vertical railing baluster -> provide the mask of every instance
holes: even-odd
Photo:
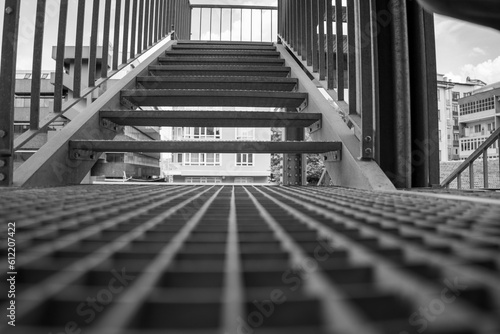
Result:
[[[121,36],[120,37],[121,17],[121,0],[116,0],[115,8],[114,31],[113,48],[113,52],[112,69],[115,70],[118,68],[119,54],[120,49],[119,47]]]
[[[344,101],[344,72],[345,68],[344,57],[344,47],[343,24],[343,13],[342,0],[335,0],[336,16],[336,53],[337,87],[337,95],[339,101]]]
[[[73,89],[73,97],[78,99],[81,95],[82,81],[82,63],[83,43],[85,12],[85,0],[78,0],[77,21],[76,27],[75,50],[75,60],[73,78],[74,76]]]
[[[311,30],[312,36],[312,62],[313,72],[319,72],[319,60],[318,37],[318,22],[319,24],[318,15],[318,1],[314,0],[311,3],[311,14],[310,16],[312,20],[312,32]]]
[[[253,41],[253,9],[250,9],[250,41]]]
[[[331,90],[334,89],[335,66],[334,65],[334,51],[333,44],[334,40],[333,35],[333,13],[332,0],[323,0],[326,1],[326,25],[327,59],[327,89]]]
[[[150,0],[145,0],[144,17],[144,26],[143,45],[142,50],[146,50],[148,48],[149,44],[148,45],[150,31],[149,27],[150,7]]]
[[[353,115],[357,113],[357,90],[356,85],[357,75],[356,52],[356,46],[355,17],[355,13],[354,0],[347,0],[347,26],[348,48],[348,94],[349,114]]]
[[[148,9],[149,15],[149,24],[148,43],[148,47],[152,46],[154,41],[154,30],[155,10],[154,8],[155,4],[155,0],[150,0],[149,3],[149,11]]]
[[[165,8],[164,6],[165,0],[160,0],[159,5],[159,27],[158,25],[159,33],[159,40],[163,38],[165,35],[165,12]]]
[[[17,53],[19,22],[21,7],[21,0],[5,0],[5,4],[4,13],[11,12],[4,16],[1,54],[0,75],[0,106],[0,186],[11,186],[13,181],[14,141],[14,114],[15,92],[15,82]]]
[[[160,16],[159,18],[160,10],[160,4],[159,0],[155,0],[155,12],[154,10],[155,16],[155,21],[154,25],[155,33],[155,40],[153,44],[156,44],[160,39]]]
[[[130,30],[129,32],[130,20],[130,1],[126,0],[124,6],[124,17],[123,32],[123,36],[122,57],[122,61],[121,59],[122,64],[126,64],[128,60],[129,42]]]
[[[317,12],[318,20],[318,24],[319,46],[318,44],[319,77],[320,80],[325,80],[326,76],[326,70],[325,47],[325,29],[324,25],[325,21],[324,19],[325,11],[325,4],[324,0],[320,0],[318,3],[318,14]]]
[[[373,159],[374,153],[373,137],[374,131],[373,127],[374,111],[374,104],[373,100],[374,96],[373,77],[373,59],[372,57],[373,39],[372,31],[365,28],[372,26],[371,18],[372,20],[371,0],[356,0],[359,7],[359,23],[356,28],[365,33],[360,35],[360,46],[358,49],[360,52],[360,59],[361,65],[360,69],[361,91],[361,114],[362,122],[361,158],[367,160]]]
[[[301,52],[299,55],[301,55],[303,61],[307,59],[307,51],[308,47],[307,40],[307,27],[306,25],[307,21],[307,17],[306,4],[307,0],[300,0],[301,8],[300,7],[301,25],[300,29],[301,31]]]
[[[483,184],[485,189],[487,189],[489,184],[489,174],[488,157],[487,148],[485,148],[485,149],[483,152]]]
[[[137,45],[137,54],[141,53],[142,48],[143,50],[144,37],[145,33],[144,22],[144,11],[145,1],[147,0],[139,0],[139,20],[138,24]]]
[[[313,53],[312,32],[312,12],[311,8],[312,6],[311,4],[312,0],[305,0],[305,8],[306,14],[305,12],[306,21],[305,19],[306,29],[306,62],[307,66],[311,66],[312,64]]]
[[[475,185],[474,165],[474,164],[472,161],[469,165],[469,185],[470,189],[474,189]]]
[[[59,113],[62,111],[63,95],[64,64],[66,32],[67,22],[68,4],[68,0],[61,0],[60,5],[57,46],[56,59],[55,86],[54,91],[54,112]]]
[[[130,57],[132,58],[135,56],[136,52],[137,29],[138,18],[137,16],[138,6],[137,8],[138,4],[137,5],[138,0],[133,0],[132,5],[132,11],[131,9],[132,15],[131,29],[130,50]]]
[[[101,77],[106,78],[108,74],[108,67],[109,45],[110,29],[111,7],[111,0],[106,0],[105,7],[104,22],[103,35],[102,58]]]
[[[203,8],[198,9],[200,10],[200,19],[199,26],[200,24],[199,29],[199,40],[202,40],[202,22]]]
[[[32,68],[31,96],[30,115],[30,130],[38,130],[39,126],[40,110],[41,75],[43,43],[45,20],[46,0],[37,0],[36,19],[34,37],[33,63]]]
[[[90,47],[89,64],[88,83],[88,87],[95,87],[96,75],[97,42],[98,36],[99,17],[100,9],[100,0],[93,0],[92,17],[91,30]]]

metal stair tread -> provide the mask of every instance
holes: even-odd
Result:
[[[203,126],[226,127],[308,127],[322,119],[322,115],[318,113],[276,112],[248,111],[199,110],[161,110],[157,111],[129,110],[109,110],[100,112],[101,118],[106,119],[116,124],[121,125],[154,126]]]
[[[225,45],[209,44],[178,44],[172,46],[172,49],[177,50],[181,49],[200,50],[212,49],[223,50],[240,50],[238,51],[247,50],[253,50],[272,51],[277,48],[273,45],[233,45],[229,44]]]
[[[279,142],[271,141],[224,141],[220,140],[214,141],[142,141],[130,140],[124,141],[102,140],[70,140],[69,145],[70,149],[77,150],[99,152],[150,152],[213,153],[301,153],[323,153],[341,150],[342,146],[342,142],[316,142],[294,141]]]

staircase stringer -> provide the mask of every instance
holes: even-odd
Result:
[[[374,190],[395,190],[395,187],[379,166],[375,161],[370,161],[360,160],[361,152],[360,142],[342,119],[340,115],[334,106],[330,104],[300,66],[288,52],[284,45],[278,44],[277,48],[285,62],[285,66],[291,67],[290,76],[298,79],[298,92],[304,92],[308,93],[308,105],[302,112],[322,113],[322,128],[310,134],[314,141],[338,141],[342,142],[342,158],[338,161],[325,161],[325,167],[328,172],[334,185],[355,188]]]
[[[146,59],[125,76],[117,82],[77,116],[69,124],[50,140],[22,165],[16,171],[14,177],[14,186],[33,187],[61,186],[63,185],[80,184],[97,160],[98,155],[89,160],[80,160],[70,156],[69,144],[70,140],[89,140],[93,139],[100,140],[112,140],[118,133],[101,125],[100,110],[105,109],[125,109],[121,103],[121,90],[135,88],[137,77],[147,74],[149,66],[158,62],[158,58],[173,46],[177,41],[171,40]],[[126,110],[123,115],[126,117]]]

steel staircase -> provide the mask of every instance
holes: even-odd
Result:
[[[307,127],[318,128],[322,117],[321,113],[301,113],[307,105],[308,94],[297,91],[298,79],[289,77],[291,69],[285,65],[273,43],[236,42],[203,42],[179,41],[163,54],[140,75],[133,79],[133,86],[120,90],[119,101],[115,108],[104,107],[99,110],[100,125],[119,133],[121,126],[177,126],[181,127],[200,126],[233,127],[280,127],[296,129]],[[299,155],[306,153],[319,153],[340,152],[343,145],[338,141],[303,142],[302,129],[287,137],[287,141],[281,142],[208,141],[113,141],[114,134],[107,138],[71,138],[68,142],[69,156],[72,161],[97,161],[101,152],[165,152],[204,153],[282,153],[295,156],[287,160],[284,184],[303,184],[305,172]],[[270,108],[280,111],[237,111],[226,111],[221,107]],[[189,107],[190,110],[175,110],[175,107]],[[202,107],[213,107],[205,112]],[[166,111],[161,107],[173,107]],[[86,168],[90,169],[92,164],[87,164]],[[220,106],[221,110],[212,109]]]

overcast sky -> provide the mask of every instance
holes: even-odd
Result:
[[[438,72],[446,75],[455,81],[463,81],[469,76],[491,83],[500,81],[500,33],[494,30],[470,24],[440,16],[435,16],[437,57]],[[18,69],[29,70],[31,66],[32,43],[35,0],[24,0],[23,4],[22,17],[20,27],[20,46],[23,51],[19,53],[18,64]],[[57,36],[57,14],[58,0],[48,0],[47,16],[46,20],[47,24],[45,37],[44,68],[48,70],[53,69],[54,63],[51,59],[50,45],[55,45]],[[277,0],[190,0],[194,4],[202,3],[225,4],[258,5],[277,6]],[[76,20],[72,19],[68,27],[68,38],[74,38]],[[70,0],[71,6],[70,17],[76,17],[76,0]],[[89,40],[89,28],[87,24],[85,40]],[[92,1],[86,1],[89,13]],[[4,0],[0,0],[0,8],[4,8]],[[3,24],[3,15],[0,15],[0,24]]]

